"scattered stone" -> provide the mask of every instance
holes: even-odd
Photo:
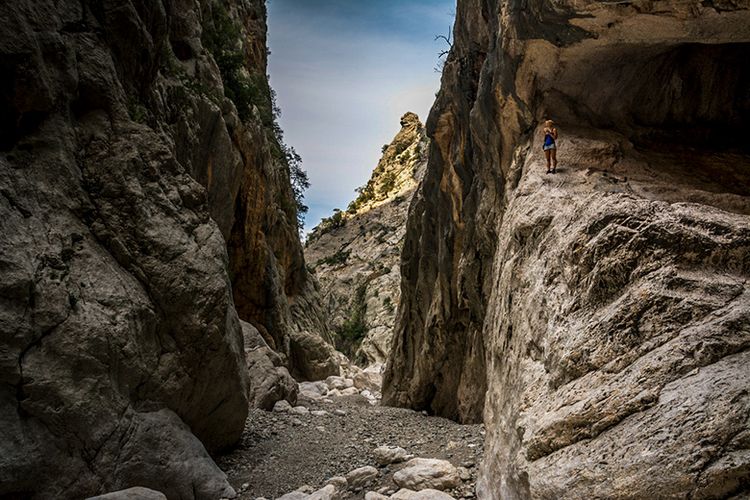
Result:
[[[341,416],[346,416],[346,411],[341,409],[336,409],[333,411],[334,415]]]
[[[311,494],[308,498],[308,500],[337,500],[340,496],[338,489],[332,484],[329,484]]]
[[[302,421],[296,418],[292,418],[291,421],[292,425],[297,426],[303,426],[304,424]]]
[[[323,410],[314,410],[310,412],[311,415],[319,417],[322,416],[326,416],[330,414],[327,411]]]
[[[292,408],[291,409],[291,413],[298,415],[307,415],[310,413],[308,409],[306,407],[302,406],[296,406]]]
[[[292,408],[291,404],[288,401],[284,400],[280,400],[275,403],[273,407],[273,411],[276,412],[284,413],[289,412]]]
[[[388,497],[382,494],[375,492],[370,491],[365,494],[365,500],[386,500],[389,498]]]
[[[457,471],[461,480],[466,481],[470,480],[471,478],[471,474],[469,470],[467,468],[463,467],[458,467]]]
[[[348,388],[341,390],[339,390],[340,396],[350,396],[359,394],[359,390],[357,388],[353,387],[348,387]]]
[[[329,376],[325,382],[330,390],[342,390],[348,388],[354,387],[354,382],[353,380],[338,376]]]
[[[166,500],[166,496],[162,493],[145,487],[134,487],[89,498],[86,500]]]
[[[328,393],[328,388],[325,382],[319,381],[315,382],[303,382],[299,383],[299,389],[298,396],[313,400],[317,400],[327,395]]]
[[[310,495],[306,493],[299,491],[295,491],[286,494],[278,498],[277,500],[308,500]]]
[[[349,489],[361,488],[368,485],[372,481],[378,477],[379,473],[375,467],[369,466],[365,466],[351,471],[345,476],[348,484]]]
[[[392,500],[456,500],[453,496],[438,490],[428,488],[419,491],[415,491],[408,489],[401,489],[389,498]]]
[[[405,468],[395,473],[392,480],[401,488],[409,488],[417,490],[422,490],[428,488],[443,490],[457,487],[461,484],[461,480],[455,467],[449,462],[445,460],[422,458],[414,458],[407,462]]]
[[[365,389],[373,391],[379,391],[382,384],[382,375],[379,371],[379,369],[373,369],[369,368],[364,371],[358,373],[354,376],[353,385],[360,390]]]
[[[415,457],[409,454],[406,450],[400,447],[392,446],[381,446],[373,449],[373,454],[377,463],[382,466],[406,461]]]
[[[334,476],[329,479],[326,483],[334,486],[338,489],[342,490],[346,490],[348,487],[348,482],[345,476]]]

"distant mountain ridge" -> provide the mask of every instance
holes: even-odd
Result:
[[[390,144],[384,146],[383,155],[368,181],[345,211],[336,210],[332,216],[322,220],[309,235],[305,249],[306,260],[317,276],[320,283],[323,300],[336,340],[337,347],[361,364],[383,363],[387,357],[399,296],[400,271],[399,262],[409,204],[424,173],[429,142],[423,125],[416,114],[408,112],[400,120],[401,128]]]

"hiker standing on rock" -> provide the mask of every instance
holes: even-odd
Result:
[[[547,163],[547,173],[556,173],[557,162],[556,155],[556,141],[558,137],[558,132],[553,121],[551,120],[546,120],[544,130],[543,128],[544,137],[543,148]]]

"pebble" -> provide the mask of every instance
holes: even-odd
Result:
[[[337,409],[333,411],[334,415],[341,416],[346,416],[346,411],[341,409]]]

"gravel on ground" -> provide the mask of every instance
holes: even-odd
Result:
[[[345,475],[349,472],[363,466],[378,467],[379,475],[375,483],[357,491],[349,491],[347,498],[362,499],[367,491],[379,491],[388,495],[399,489],[392,479],[394,473],[404,467],[404,463],[379,466],[372,451],[379,446],[387,445],[405,448],[408,453],[417,457],[445,459],[462,470],[465,479],[461,486],[446,492],[457,498],[474,498],[476,472],[482,453],[484,431],[482,425],[461,425],[449,420],[406,409],[371,405],[361,396],[355,395],[322,400],[301,399],[297,404],[307,408],[311,413],[277,412],[251,409],[240,444],[232,451],[218,458],[217,463],[226,472],[240,499],[276,498],[304,486],[316,490],[324,486],[329,478]]]

